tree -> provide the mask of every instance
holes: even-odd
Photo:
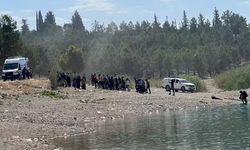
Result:
[[[204,27],[205,23],[205,19],[202,14],[199,14],[198,21],[198,28],[201,29]]]
[[[189,22],[185,11],[184,9],[183,15],[182,28],[182,29],[187,30],[188,28]]]
[[[60,65],[63,70],[66,71],[78,73],[82,72],[84,68],[83,57],[82,51],[78,48],[77,48],[74,46],[69,46],[65,53],[61,56],[60,61]]]
[[[45,26],[55,26],[56,25],[55,18],[55,17],[52,11],[50,11],[46,14],[45,21],[44,22]]]
[[[21,27],[21,31],[23,35],[29,32],[29,27],[27,23],[27,20],[26,19],[22,19],[22,23],[23,25]]]
[[[22,44],[20,38],[19,32],[17,30],[17,23],[11,17],[7,15],[3,15],[0,19],[0,31],[1,35],[0,52],[0,63],[2,64],[4,59],[10,56],[14,56],[19,54],[18,53],[22,50]]]
[[[198,53],[194,55],[193,60],[193,67],[200,77],[203,75],[204,75],[205,71],[206,71],[205,67],[204,62],[200,54],[198,54]]]
[[[112,34],[114,34],[117,30],[118,32],[118,26],[113,22],[112,22],[109,24],[108,25],[106,29],[106,32]]]
[[[197,30],[197,20],[193,17],[190,21],[190,31],[191,33],[195,33]]]
[[[38,14],[36,12],[36,27],[38,32],[42,32],[43,30],[44,25],[43,18],[41,11],[39,11]]]
[[[85,29],[85,27],[84,27],[82,19],[79,13],[77,12],[79,11],[75,11],[74,15],[72,17],[72,24],[73,30],[80,31],[84,31]]]
[[[222,23],[220,19],[219,12],[215,7],[214,14],[213,23],[213,27],[216,29],[220,29],[218,28],[222,27]]]

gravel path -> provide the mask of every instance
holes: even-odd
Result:
[[[29,81],[0,82],[0,149],[6,150],[23,149],[41,150],[56,149],[51,141],[52,138],[59,136],[66,136],[83,133],[93,132],[98,124],[108,119],[114,119],[123,117],[128,114],[139,115],[162,112],[175,111],[182,111],[195,109],[203,107],[209,107],[226,105],[240,103],[237,99],[239,95],[238,91],[224,92],[214,87],[211,80],[206,81],[209,89],[207,93],[176,93],[175,97],[169,95],[163,89],[155,88],[152,89],[152,94],[139,94],[135,92],[107,91],[98,89],[88,86],[86,91],[78,90],[72,88],[62,89],[55,93],[57,98],[48,97],[43,94],[48,86],[48,80],[31,80]],[[221,100],[211,100],[212,95],[223,99]]]

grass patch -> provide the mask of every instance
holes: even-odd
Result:
[[[246,66],[242,67],[230,70],[219,75],[215,77],[215,82],[219,88],[226,90],[235,90],[246,89],[250,87],[250,66]]]
[[[185,75],[181,75],[180,78],[184,78],[185,79],[196,85],[196,91],[199,92],[206,92],[207,90],[207,88],[205,82],[203,81],[202,80],[200,77],[196,76]]]
[[[43,96],[47,96],[47,97],[59,99],[64,98],[62,95],[61,96],[59,92],[52,91],[48,91],[46,90],[41,93]]]

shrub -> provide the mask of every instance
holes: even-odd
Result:
[[[57,89],[59,85],[58,84],[58,78],[56,73],[54,72],[50,72],[49,77],[51,90],[56,90]]]
[[[59,99],[64,97],[62,96],[57,92],[51,91],[44,91],[41,93],[44,97],[45,96],[52,98],[59,98]]]
[[[183,78],[187,80],[196,85],[196,91],[199,92],[203,92],[207,91],[207,88],[205,82],[201,80],[201,78],[197,76],[183,75],[180,77]]]
[[[230,70],[219,75],[215,77],[215,82],[219,88],[226,90],[236,90],[245,89],[250,87],[250,66],[244,66],[246,67],[242,67]]]

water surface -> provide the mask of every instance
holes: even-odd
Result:
[[[188,149],[186,150],[203,149],[225,149],[229,150],[250,149],[250,108],[245,105],[234,105],[232,106],[209,108],[188,112],[169,112],[157,115],[144,116],[138,117],[126,117],[123,119],[110,122],[106,122],[97,129],[97,132],[91,134],[67,138],[67,139],[61,138],[54,140],[57,146],[62,147],[66,150],[136,150],[140,149],[149,150],[163,150],[168,149],[179,150]]]

